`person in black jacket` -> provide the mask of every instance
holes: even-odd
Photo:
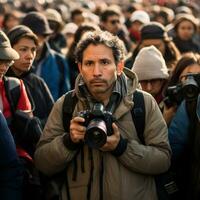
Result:
[[[34,116],[38,117],[41,121],[42,126],[44,127],[45,123],[53,105],[54,101],[48,87],[42,78],[31,72],[31,67],[36,55],[36,51],[38,43],[37,37],[31,30],[31,29],[23,25],[18,25],[8,32],[8,36],[10,40],[12,47],[20,54],[20,59],[18,60],[11,66],[6,75],[21,78],[24,82],[29,98],[32,103],[34,108],[33,112]]]
[[[23,168],[19,161],[19,159],[17,155],[16,150],[15,144],[13,138],[7,125],[7,123],[1,111],[0,112],[0,163],[0,196],[1,200],[21,200],[22,198],[22,189],[23,173]]]

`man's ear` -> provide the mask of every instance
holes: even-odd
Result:
[[[124,61],[120,61],[117,65],[117,75],[121,75],[122,72],[124,67]]]

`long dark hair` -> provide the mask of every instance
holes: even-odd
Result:
[[[163,56],[164,59],[168,67],[169,62],[170,64],[172,63],[176,63],[176,62],[179,58],[180,57],[180,53],[176,46],[175,45],[173,41],[172,41],[168,38],[163,38],[163,41],[165,45],[165,52]],[[136,47],[132,54],[132,58],[131,56],[133,63],[135,59],[141,48],[142,40]]]
[[[168,85],[170,86],[175,85],[179,82],[179,79],[181,74],[184,70],[186,68],[191,65],[195,64],[199,64],[200,66],[200,56],[199,54],[190,52],[191,53],[187,53],[182,56],[178,61],[173,71],[172,72],[171,77],[170,77]]]

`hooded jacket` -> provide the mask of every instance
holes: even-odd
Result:
[[[35,74],[30,71],[26,72],[19,76],[16,75],[12,69],[10,67],[6,74],[7,76],[16,77],[22,79],[24,83],[29,99],[33,101],[30,103],[34,103],[34,106],[32,105],[34,108],[33,112],[34,116],[38,117],[40,120],[43,128],[47,120],[49,114],[53,106],[54,102],[53,98],[47,85],[42,78],[41,78]]]
[[[63,95],[55,104],[49,117],[43,133],[37,147],[35,154],[35,161],[37,168],[47,175],[51,176],[67,168],[66,173],[66,181],[62,188],[62,199],[66,200],[71,199],[79,199],[83,200],[90,199],[94,200],[99,199],[101,194],[102,199],[108,200],[139,200],[143,199],[156,200],[157,198],[155,185],[153,176],[166,171],[170,165],[170,157],[171,153],[167,133],[167,126],[157,105],[152,96],[144,92],[144,97],[146,113],[145,119],[146,123],[144,133],[145,145],[141,144],[136,132],[130,111],[134,104],[132,95],[138,85],[137,79],[135,74],[127,69],[118,78],[112,93],[118,94],[120,98],[112,115],[116,118],[116,123],[120,131],[120,135],[128,141],[127,146],[122,155],[118,156],[110,152],[103,152],[97,149],[89,149],[85,143],[82,149],[71,149],[63,142],[66,135],[70,134],[65,132],[62,123],[62,108],[64,97]],[[80,111],[88,109],[92,99],[85,90],[83,81],[80,74],[76,81],[75,91],[78,101],[74,111],[73,116],[77,116]]]

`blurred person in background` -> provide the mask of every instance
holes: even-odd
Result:
[[[172,22],[174,19],[174,11],[171,9],[163,6],[159,6],[156,5],[152,6],[152,11],[151,9],[152,17],[152,21],[156,21],[160,23],[164,26],[166,27],[167,26],[172,23]]]
[[[50,29],[46,16],[41,13],[37,12],[30,12],[24,18],[23,17],[22,24],[28,26],[37,36],[39,41],[38,44],[37,52],[36,57],[34,61],[33,67],[33,71],[38,75],[43,78],[46,83],[48,86],[54,99],[55,100],[71,89],[70,82],[70,73],[68,63],[64,56],[55,51],[49,46],[48,40],[49,36],[54,32]]]
[[[62,53],[66,55],[71,47],[71,46],[73,43],[75,38],[75,34],[78,28],[78,27],[75,23],[71,22],[66,24],[65,23],[63,30],[62,29],[62,33],[64,36],[66,41],[66,45],[67,45],[65,49],[62,50]]]
[[[157,22],[151,22],[141,27],[141,40],[132,53],[132,55],[128,58],[127,59],[125,65],[126,67],[131,68],[138,53],[143,47],[145,47],[153,45],[161,52],[165,60],[167,66],[170,72],[173,69],[176,63],[180,56],[180,53],[177,48],[173,42],[171,38],[169,38],[165,28],[163,25]]]
[[[85,21],[84,12],[82,8],[77,8],[71,11],[71,22],[75,23],[78,27],[79,26]]]
[[[197,85],[196,86],[199,90],[200,84],[200,55],[198,54],[189,53],[184,55],[178,62],[171,80],[170,84],[177,86],[177,84],[184,86],[187,79],[187,85],[190,86],[190,92],[189,96],[184,95],[181,101],[178,102],[172,101],[172,107],[176,107],[175,112],[167,113],[170,118],[169,129],[169,138],[172,150],[172,168],[174,171],[175,177],[175,181],[177,185],[178,190],[178,194],[174,200],[198,200],[200,197],[199,179],[200,169],[199,153],[200,141],[199,135],[200,127],[200,98],[199,91],[194,93],[194,81]],[[174,100],[179,95],[180,97],[180,92],[178,93],[174,93]],[[188,74],[194,73],[195,76],[190,75],[190,79],[188,79]],[[194,98],[190,98],[191,94],[196,94],[192,97]]]
[[[50,27],[53,32],[50,36],[48,40],[48,42],[51,48],[56,51],[60,53],[62,53],[62,49],[66,48],[67,44],[66,43],[65,38],[62,32],[63,27],[64,25],[64,21],[63,23],[62,17],[58,11],[54,9],[48,8],[44,13],[48,21]]]
[[[161,53],[156,47],[152,45],[152,46],[145,47],[140,50],[138,54],[132,67],[132,71],[136,73],[138,77],[139,83],[141,84],[142,90],[143,90],[151,94],[155,99],[161,111],[163,111],[164,107],[163,98],[164,100],[163,91],[164,87],[167,81],[169,76],[167,67],[164,59]]]
[[[100,15],[100,28],[105,31],[107,31],[113,34],[113,35],[117,35],[124,43],[125,47],[127,51],[127,53],[129,52],[132,46],[131,40],[130,40],[127,29],[125,29],[125,25],[124,27],[121,21],[121,13],[116,9],[107,8],[107,9],[103,11]]]
[[[165,89],[164,92],[165,98],[166,96],[165,105],[164,114],[163,114],[166,121],[168,125],[170,124],[171,120],[175,114],[176,112],[177,107],[178,107],[183,99],[184,98],[180,98],[180,93],[170,94],[169,93],[167,90],[168,86],[169,87],[180,85],[181,82],[185,80],[184,75],[188,74],[189,73],[200,73],[200,56],[199,54],[190,52],[183,55],[178,61],[173,71],[172,72]]]
[[[20,24],[20,21],[24,15],[23,13],[17,10],[10,10],[6,13],[5,14],[2,24],[2,28],[6,34],[11,28],[13,28],[15,26]]]
[[[196,18],[191,14],[178,14],[175,19],[174,24],[174,30],[175,34],[173,38],[173,41],[181,53],[192,52],[200,52],[200,46],[194,41],[194,37],[197,32],[198,23]]]
[[[140,43],[141,38],[141,34],[140,32],[142,25],[146,24],[150,22],[150,18],[147,12],[146,12],[142,10],[137,10],[133,12],[130,18],[130,22],[131,24],[129,28],[130,36],[131,39],[136,45],[139,41]]]

